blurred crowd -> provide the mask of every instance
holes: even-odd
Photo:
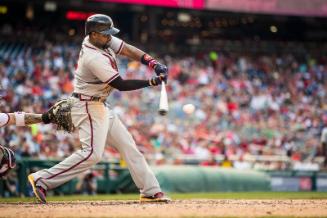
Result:
[[[285,42],[285,52],[276,53],[248,53],[240,47],[238,52],[230,52],[220,47],[214,48],[210,51],[182,57],[172,54],[162,55],[160,61],[166,63],[169,69],[168,94],[170,108],[167,116],[159,116],[157,112],[159,103],[160,87],[152,88],[129,92],[115,92],[106,100],[128,127],[141,151],[151,164],[195,164],[230,167],[241,169],[317,169],[323,166],[321,143],[321,131],[327,124],[327,56],[314,56],[309,47],[301,53],[290,53]],[[46,111],[54,102],[62,98],[69,97],[73,90],[73,75],[79,52],[80,44],[41,42],[34,44],[14,44],[3,41],[0,45],[0,111],[5,112],[21,111],[39,113]],[[11,146],[15,151],[18,158],[57,159],[65,158],[80,147],[77,133],[71,135],[56,131],[56,126],[38,124],[27,127],[10,126],[0,129],[0,144]],[[119,58],[119,69],[123,78],[149,78],[155,75],[153,71],[140,63]],[[107,146],[102,160],[120,159],[119,154],[114,148]]]

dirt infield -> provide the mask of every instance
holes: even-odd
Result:
[[[42,205],[34,203],[0,203],[0,217],[17,218],[22,217],[26,218],[53,217],[127,217],[226,217],[251,217],[274,216],[315,217],[320,217],[327,216],[327,200],[177,200],[167,204],[140,204],[136,201],[84,201],[62,202],[51,202],[46,205]]]

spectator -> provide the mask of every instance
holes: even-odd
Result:
[[[242,160],[232,161],[237,157],[248,155],[265,157],[277,156],[290,162],[288,164],[272,163],[259,163],[251,167],[264,168],[285,168],[292,169],[295,164],[314,161],[320,146],[320,154],[325,157],[325,168],[327,164],[326,139],[326,86],[327,70],[326,55],[320,53],[326,47],[325,43],[307,46],[304,42],[295,43],[301,50],[294,50],[294,46],[287,43],[271,42],[272,47],[280,48],[278,54],[274,54],[265,47],[265,42],[249,42],[238,51],[228,52],[228,46],[216,47],[213,43],[210,49],[212,55],[180,56],[177,52],[173,57],[167,56],[164,61],[169,65],[171,79],[167,87],[169,93],[170,109],[167,119],[156,116],[157,94],[143,90],[131,93],[116,93],[108,100],[118,115],[123,116],[141,151],[145,151],[150,162],[159,164],[186,163],[188,159],[193,158],[201,164],[212,161],[212,154],[218,156],[226,154],[229,159],[228,164],[238,168],[246,167]],[[79,49],[75,44],[67,39],[62,42],[40,40],[31,42],[17,52],[10,48],[20,47],[4,40],[0,46],[0,111],[4,112],[24,110],[42,113],[60,96],[66,96],[71,92],[72,76]],[[42,159],[63,159],[76,147],[80,146],[75,135],[55,134],[52,126],[36,125],[30,127],[18,128],[12,127],[0,128],[0,143],[14,145],[18,156]],[[139,78],[150,72],[146,67],[123,60],[118,64],[121,69],[126,69],[126,77],[135,76]],[[106,148],[105,155],[106,160],[121,158],[116,151]],[[193,114],[186,114],[182,109],[184,104],[193,103],[195,108]],[[263,54],[259,56],[245,49],[254,46]],[[143,107],[139,108],[139,101],[144,102]],[[321,147],[318,142],[320,136]]]
[[[210,155],[210,158],[201,162],[200,165],[203,166],[217,166],[219,165],[217,161],[216,160],[215,155]]]
[[[220,166],[225,168],[229,168],[233,167],[233,162],[230,160],[229,159],[227,155],[226,156],[225,154],[224,159],[220,164]]]
[[[327,115],[325,115],[324,119],[325,125],[322,130],[321,133],[321,141],[320,139],[321,145],[320,149],[321,153],[321,157],[322,155],[324,158],[324,166],[326,169],[327,165]]]
[[[81,177],[76,185],[76,189],[77,193],[81,194],[90,195],[95,195],[96,193],[97,187],[97,183],[96,179],[97,177],[95,172],[91,170],[89,171],[88,171],[84,174]]]

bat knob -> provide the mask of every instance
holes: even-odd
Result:
[[[159,115],[164,116],[167,114],[167,110],[160,110],[158,111]]]

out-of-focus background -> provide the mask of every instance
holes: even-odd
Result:
[[[118,37],[142,49],[169,67],[168,93],[170,109],[166,117],[158,116],[157,111],[159,102],[160,88],[147,88],[140,91],[126,92],[114,92],[107,100],[131,132],[139,148],[153,168],[164,190],[173,192],[242,191],[327,191],[327,175],[324,171],[327,164],[327,0],[188,0],[151,1],[145,0],[48,0],[2,0],[0,4],[0,112],[22,111],[40,113],[47,110],[56,100],[70,96],[74,71],[84,33],[84,20],[93,13],[102,13],[111,16],[116,27],[121,30]],[[12,126],[0,129],[0,144],[9,146],[15,151],[19,166],[0,182],[0,195],[5,196],[29,196],[33,193],[26,183],[26,175],[38,169],[51,166],[69,155],[80,146],[78,136],[55,131],[55,125],[33,125],[25,128]],[[50,195],[80,193],[87,194],[133,192],[137,191],[117,150],[107,146],[100,164],[71,182],[53,191]],[[153,71],[137,62],[119,56],[119,71],[123,78],[148,78],[154,75]]]

